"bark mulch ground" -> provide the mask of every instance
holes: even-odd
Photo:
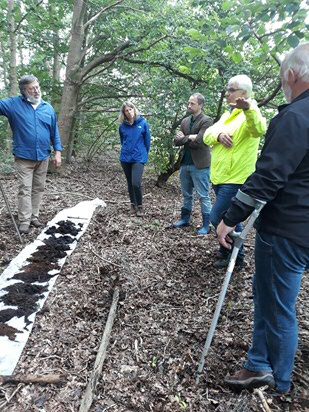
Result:
[[[199,384],[195,384],[197,368],[225,274],[225,270],[217,270],[213,266],[218,245],[213,229],[209,236],[195,237],[196,226],[201,223],[197,201],[191,227],[183,229],[170,229],[171,224],[178,216],[181,205],[181,197],[177,175],[163,188],[156,187],[154,177],[148,169],[143,180],[144,191],[145,215],[143,219],[129,217],[129,204],[124,176],[116,157],[109,153],[94,164],[74,163],[63,173],[49,174],[40,218],[45,222],[51,220],[60,210],[73,206],[80,201],[98,197],[106,202],[107,208],[97,208],[86,232],[82,237],[74,252],[67,260],[44,306],[38,314],[31,334],[14,373],[29,375],[64,374],[66,378],[62,384],[8,384],[0,386],[0,404],[3,410],[9,412],[43,411],[50,412],[78,411],[97,354],[112,300],[115,283],[120,287],[120,297],[107,354],[91,411],[96,412],[167,412],[188,411],[197,412],[264,411],[258,395],[247,392],[235,394],[223,386],[224,376],[242,367],[251,339],[253,307],[251,287],[254,270],[254,232],[246,240],[246,263],[243,271],[234,271],[215,334]],[[271,411],[309,411],[309,342],[308,305],[309,279],[305,273],[297,307],[299,323],[299,346],[293,376],[295,388],[291,396],[280,396],[268,391],[262,391]],[[4,270],[12,259],[22,250],[2,197],[0,195],[0,267]],[[21,281],[9,293],[17,306],[18,315],[29,316],[29,306],[35,307],[37,297],[45,291],[39,282],[26,284]],[[15,174],[0,174],[1,182],[14,212],[17,186]],[[2,313],[0,333],[8,334],[14,339],[14,332],[4,323],[13,313]],[[34,279],[36,275],[35,266],[44,264],[44,250],[34,256],[32,263]],[[41,231],[33,227],[31,233],[23,237],[25,244],[31,243]],[[48,262],[58,258],[60,252],[48,250]]]

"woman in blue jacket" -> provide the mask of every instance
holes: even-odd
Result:
[[[120,161],[126,177],[127,181],[131,205],[130,212],[131,216],[143,217],[142,189],[141,185],[144,168],[144,164],[148,162],[148,155],[150,147],[150,143],[151,137],[148,123],[139,113],[136,107],[130,102],[123,102],[119,118],[120,123],[119,130],[121,145]]]

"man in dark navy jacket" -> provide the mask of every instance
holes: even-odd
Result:
[[[54,150],[54,155],[53,162],[56,167],[60,167],[61,163],[61,150],[62,150],[55,111],[50,104],[42,100],[40,88],[38,80],[35,76],[29,75],[25,75],[20,78],[19,85],[21,96],[11,97],[0,101],[0,115],[4,115],[8,118],[13,134],[13,154],[15,158],[15,166],[19,183],[18,198],[18,209],[19,231],[24,234],[29,233],[29,226],[40,227],[44,226],[39,220],[39,210],[42,198],[44,192],[49,159],[51,151],[51,143]]]
[[[250,389],[267,384],[273,387],[280,393],[288,393],[291,388],[291,375],[294,365],[294,359],[297,348],[297,335],[298,331],[295,307],[303,273],[309,265],[309,42],[298,46],[287,55],[281,64],[280,75],[282,86],[288,104],[279,107],[279,114],[270,122],[261,156],[256,163],[256,170],[242,186],[241,191],[253,198],[267,202],[256,223],[255,265],[256,269],[253,283],[254,301],[254,326],[252,343],[244,368],[231,376],[226,377],[225,382],[228,386],[237,390]],[[236,197],[217,229],[218,237],[221,244],[226,247],[231,243],[228,235],[237,223],[246,219],[252,211],[252,207],[246,205]]]

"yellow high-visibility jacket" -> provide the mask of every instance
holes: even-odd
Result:
[[[248,110],[244,110],[235,108],[231,112],[227,111],[221,116],[220,120],[206,130],[203,139],[205,144],[212,147],[212,151],[210,171],[210,179],[213,184],[240,184],[244,183],[246,179],[255,169],[260,136],[264,134],[266,130],[266,120],[262,115],[255,101],[251,101],[251,105]],[[232,148],[227,148],[217,141],[219,134],[225,132],[232,136],[233,144]]]

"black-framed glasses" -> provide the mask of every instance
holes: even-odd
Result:
[[[227,93],[233,93],[237,91],[242,90],[242,89],[227,88],[227,90],[226,88]]]

